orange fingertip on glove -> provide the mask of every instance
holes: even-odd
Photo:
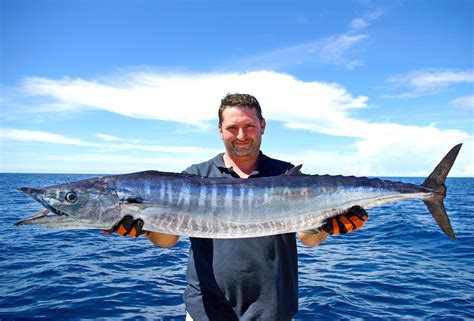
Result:
[[[354,226],[354,230],[357,229],[361,228],[366,220],[367,220],[367,218],[364,220],[360,219],[358,216],[354,215],[352,216],[350,216],[349,219]]]
[[[345,216],[343,215],[342,214],[339,218],[342,224],[343,224],[346,231],[346,232],[350,232],[354,230],[354,227],[350,220]]]
[[[127,229],[122,225],[120,225],[116,231],[120,236],[124,236],[127,232]]]
[[[336,217],[335,217],[331,219],[330,224],[329,222],[325,225],[327,225],[326,229],[327,229],[328,234],[335,235],[341,234],[340,233],[339,224]],[[324,226],[323,229],[324,231]]]

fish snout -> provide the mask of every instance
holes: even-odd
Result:
[[[39,199],[40,195],[42,195],[44,191],[41,189],[32,188],[26,187],[20,187],[22,188],[18,188],[18,190],[28,195],[34,199],[37,200]]]
[[[33,195],[34,194],[38,194],[42,192],[42,189],[31,188],[27,187],[21,187],[17,189],[27,194]]]

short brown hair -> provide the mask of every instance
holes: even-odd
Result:
[[[219,124],[222,124],[223,118],[222,114],[226,107],[233,107],[244,108],[255,109],[258,118],[261,122],[263,119],[261,108],[257,99],[253,96],[248,94],[243,94],[238,93],[234,94],[228,94],[223,98],[221,99],[221,103],[218,112]]]

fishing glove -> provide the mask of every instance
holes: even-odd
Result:
[[[335,235],[344,234],[358,229],[362,227],[364,223],[368,220],[368,215],[364,208],[356,205],[350,208],[344,213],[334,217],[330,218],[320,229],[331,235]]]
[[[148,231],[142,230],[144,223],[143,219],[137,219],[133,220],[133,217],[129,215],[125,215],[115,226],[108,230],[102,230],[107,235],[112,234],[110,233],[117,232],[121,236],[126,236],[137,237],[141,235],[148,235],[149,233]]]

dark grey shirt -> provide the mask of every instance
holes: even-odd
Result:
[[[206,320],[290,320],[298,311],[298,281],[296,239],[294,232],[280,235],[253,238],[231,239],[210,239],[189,237],[191,244],[187,272],[187,279],[188,283],[184,296],[187,311],[195,321]],[[204,163],[192,165],[184,172],[205,177],[239,177],[231,168],[225,167],[222,153]],[[294,166],[292,164],[270,158],[260,153],[256,171],[252,172],[249,178],[281,175]]]

